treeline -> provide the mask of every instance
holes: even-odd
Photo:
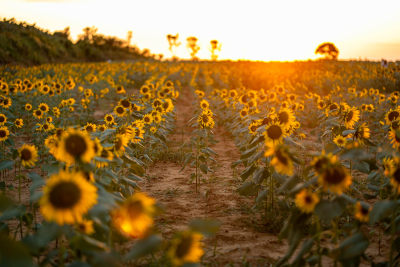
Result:
[[[71,41],[69,28],[51,33],[45,30],[38,28],[35,24],[31,25],[24,22],[18,22],[13,18],[0,20],[0,64],[16,64],[33,65],[47,63],[90,61],[97,61],[118,60],[141,59],[149,58],[153,57],[148,49],[141,51],[136,47],[130,45],[130,38],[124,40],[111,36],[106,36],[97,33],[97,29],[93,27],[84,28],[83,32],[75,43]]]

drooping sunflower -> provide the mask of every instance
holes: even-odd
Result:
[[[106,161],[96,161],[96,167],[99,168],[103,168],[109,165],[109,161],[112,161],[114,157],[113,153],[109,150],[105,148],[102,148],[101,151],[100,156],[98,156]]]
[[[69,164],[73,164],[77,161],[88,163],[92,160],[95,154],[94,151],[94,146],[89,136],[86,132],[81,131],[70,128],[63,133],[60,140],[59,146],[56,152],[58,153],[54,155],[59,161],[67,162],[65,163]]]
[[[281,144],[267,144],[267,149],[265,153],[265,157],[272,157],[270,164],[274,167],[275,171],[281,174],[287,175],[289,176],[293,175],[294,168],[292,159],[291,159],[288,148],[285,146]]]
[[[329,190],[339,195],[349,187],[352,183],[352,179],[347,170],[344,166],[339,163],[341,162],[336,162],[328,165],[323,168],[321,173],[320,173],[318,178],[318,182],[323,186],[324,190]]]
[[[351,107],[344,111],[343,116],[343,121],[346,128],[351,129],[353,128],[355,123],[359,120],[360,116],[360,111],[354,107]]]
[[[392,186],[394,187],[395,191],[397,191],[398,194],[400,194],[400,166],[398,161],[400,160],[396,159],[396,165],[391,171],[390,177],[391,177],[390,181]]]
[[[202,238],[203,240],[203,235],[197,232],[191,231],[185,231],[178,234],[178,236],[171,241],[171,245],[167,253],[168,256],[173,266],[181,266],[187,263],[199,263],[204,253],[203,249],[203,245]]]
[[[357,220],[361,222],[368,222],[369,220],[369,214],[372,209],[372,207],[370,207],[366,204],[365,203],[357,202],[355,206],[355,215],[354,215]]]
[[[118,134],[115,136],[114,143],[114,147],[113,147],[115,155],[120,156],[122,156],[123,155],[125,151],[125,147],[128,146],[129,140],[127,136],[126,135]]]
[[[155,210],[155,200],[144,193],[139,192],[134,194],[123,202],[117,209],[113,210],[111,214],[113,223],[119,231],[128,236],[132,238],[140,238],[145,236],[153,225],[154,223],[153,217]]]
[[[46,220],[50,221],[54,221],[60,225],[67,224],[71,224],[82,221],[82,217],[93,205],[97,203],[97,191],[96,187],[85,179],[82,172],[71,172],[62,170],[57,174],[52,175],[46,182],[46,184],[43,190],[43,195],[39,202],[40,206],[40,210]]]
[[[341,135],[337,135],[333,140],[333,141],[337,146],[341,147],[345,147],[346,143],[347,143],[347,139]]]
[[[389,135],[390,143],[391,143],[393,148],[399,148],[400,146],[400,130],[391,130],[389,131]]]
[[[265,129],[266,129],[264,133],[263,133],[265,140],[266,143],[271,143],[269,142],[276,143],[280,143],[282,140],[286,135],[285,130],[283,126],[277,122],[271,122],[270,124],[266,125]]]
[[[355,138],[361,142],[365,139],[371,138],[370,137],[370,129],[368,128],[366,123],[363,123],[357,127],[355,132],[354,134],[354,138]]]
[[[10,133],[7,126],[1,126],[0,129],[0,142],[2,142],[8,139],[8,137]]]
[[[38,158],[38,155],[36,147],[33,145],[24,144],[18,149],[19,157],[21,161],[21,164],[25,167],[33,167]]]
[[[300,192],[296,194],[295,201],[296,206],[304,213],[310,213],[314,211],[315,207],[319,202],[319,196],[315,193],[314,193],[307,189],[304,189],[300,191]]]
[[[59,146],[59,139],[56,134],[48,136],[45,140],[45,145],[49,150],[49,151],[53,156],[57,154],[57,150]]]

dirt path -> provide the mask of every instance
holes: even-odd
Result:
[[[214,238],[206,240],[206,253],[203,259],[204,263],[212,265],[222,265],[230,263],[238,264],[248,262],[258,265],[276,260],[286,252],[287,246],[278,240],[276,236],[260,232],[259,222],[254,221],[255,215],[251,209],[254,200],[239,195],[236,190],[240,182],[238,176],[234,174],[230,164],[240,158],[239,154],[229,134],[221,128],[216,128],[215,133],[215,139],[219,142],[211,148],[218,153],[215,173],[208,175],[207,179],[201,184],[199,193],[195,193],[195,185],[190,182],[190,174],[194,171],[188,167],[180,172],[181,165],[173,162],[158,162],[148,170],[149,177],[141,186],[143,190],[158,200],[166,210],[157,220],[160,229],[165,237],[171,237],[173,231],[186,228],[189,222],[196,218],[210,218],[218,220],[222,225]],[[188,90],[184,90],[177,103],[177,123],[175,132],[169,137],[171,149],[177,149],[182,141],[190,138],[191,129],[187,127],[187,122],[193,115],[193,97]],[[184,134],[182,139],[182,129]]]

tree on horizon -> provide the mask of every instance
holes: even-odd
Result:
[[[321,44],[320,44],[315,51],[315,54],[325,55],[325,59],[336,60],[337,60],[339,54],[339,50],[338,49],[333,43],[329,42],[325,42]]]

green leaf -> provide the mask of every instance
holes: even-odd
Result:
[[[0,267],[25,267],[34,266],[33,262],[28,249],[23,243],[16,241],[1,233],[0,234]]]
[[[14,161],[10,160],[7,160],[0,162],[0,171],[3,170],[8,169],[8,170],[12,169],[14,165]]]
[[[240,194],[248,196],[253,195],[253,196],[257,194],[259,187],[260,186],[256,184],[252,181],[247,181],[244,183],[237,189]]]
[[[219,221],[210,219],[196,219],[192,221],[191,220],[189,227],[193,230],[203,234],[203,235],[210,236],[215,235],[219,229],[221,225],[221,224]]]
[[[256,166],[252,165],[248,167],[241,173],[240,177],[241,175],[241,177],[244,181],[257,169]]]
[[[345,260],[352,259],[358,257],[362,255],[369,245],[369,242],[367,238],[361,233],[359,232],[346,239],[341,243],[340,244],[338,248],[333,250],[332,254],[336,259],[341,260]]]
[[[376,202],[374,205],[372,210],[369,216],[371,225],[372,224],[374,224],[379,221],[383,219],[389,215],[396,207],[398,204],[394,201],[386,200],[382,200],[384,201]]]
[[[206,164],[202,164],[199,166],[201,171],[205,174],[207,174],[208,170],[208,168]]]
[[[153,235],[145,239],[140,240],[134,244],[130,251],[125,255],[124,259],[125,261],[138,259],[139,258],[153,252],[154,251],[161,245],[162,239],[159,235]]]
[[[315,208],[315,214],[322,220],[326,223],[328,223],[333,219],[336,217],[340,216],[343,212],[344,210],[338,201],[321,200],[317,205]]]

